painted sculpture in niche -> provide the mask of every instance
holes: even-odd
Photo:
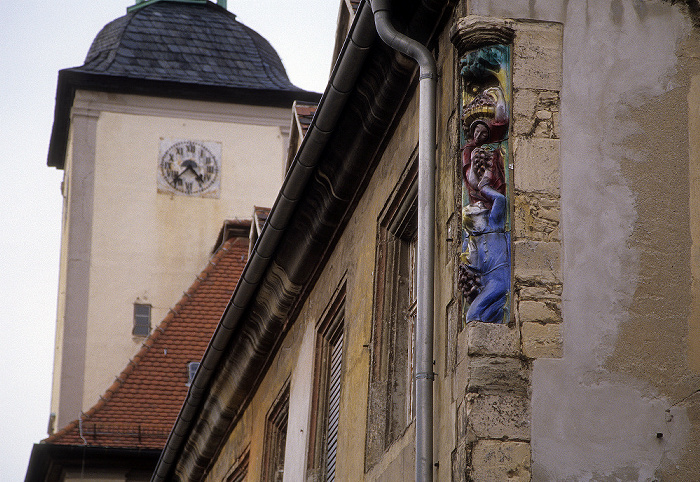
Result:
[[[463,183],[462,212],[463,238],[461,260],[459,268],[459,288],[463,293],[466,308],[465,322],[476,321],[491,323],[501,323],[509,321],[511,276],[511,251],[509,217],[509,181],[505,161],[508,157],[508,140],[510,89],[510,53],[508,45],[493,45],[468,52],[461,60],[462,96],[461,104],[462,178]]]

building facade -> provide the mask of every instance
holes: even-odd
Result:
[[[360,3],[325,93],[229,304],[162,455],[152,480],[411,480],[419,467],[438,480],[694,480],[700,472],[700,379],[696,268],[698,148],[697,139],[698,20],[695,3],[602,1],[574,4],[569,2],[417,1]],[[420,134],[422,85],[426,77],[437,80],[434,185],[422,183]],[[392,50],[376,34],[373,7],[402,33],[427,46],[437,65],[437,76],[418,71],[413,60]],[[430,324],[421,316],[421,263],[427,255],[433,261]],[[432,334],[432,372],[419,369],[417,340],[427,328]],[[434,187],[434,216],[425,223],[423,196]],[[424,252],[418,244],[424,228],[434,233],[434,251]],[[412,388],[427,379],[431,382],[432,407]],[[426,433],[416,427],[427,406],[433,422]],[[420,458],[425,443],[433,446],[429,458]]]
[[[191,381],[246,262],[250,232],[250,221],[228,221],[224,225],[214,253],[189,287],[144,341],[139,351],[127,362],[112,384],[104,388],[99,400],[76,419],[40,442],[34,445],[25,480],[29,482],[59,482],[75,480],[148,481],[189,388]]]
[[[271,205],[282,181],[289,131],[289,109],[295,99],[314,101],[319,96],[292,86],[276,53],[266,40],[239,22],[223,6],[202,0],[137,2],[126,15],[108,24],[96,37],[83,65],[59,72],[55,115],[48,164],[65,171],[63,184],[64,208],[51,423],[50,431],[61,429],[93,405],[149,334],[156,321],[164,318],[174,300],[211,256],[213,241],[224,219],[247,218],[254,205]]]

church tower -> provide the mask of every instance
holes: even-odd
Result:
[[[94,40],[83,65],[59,71],[54,120],[47,165],[64,170],[62,188],[64,203],[52,404],[52,427],[62,427],[96,402],[157,323],[207,261],[223,219],[250,217],[253,205],[272,205],[283,179],[285,150],[288,141],[289,110],[295,100],[317,101],[320,95],[299,89],[290,83],[278,54],[264,38],[235,19],[221,0],[218,5],[205,0],[141,0],[127,10],[127,14],[107,24]]]

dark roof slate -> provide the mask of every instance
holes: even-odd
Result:
[[[235,15],[224,8],[208,1],[200,4],[162,0],[134,10],[106,25],[94,40],[83,66],[59,70],[54,118],[47,162],[49,166],[64,169],[70,123],[70,115],[75,92],[79,89],[150,96],[158,96],[262,106],[287,107],[297,100],[318,102],[320,94],[299,89],[290,82],[283,65],[274,48],[259,34],[237,21]]]
[[[276,51],[265,39],[256,32],[237,21],[235,15],[214,3],[195,4],[161,1],[130,12],[106,25],[96,37],[86,57],[84,65],[67,70],[86,73],[132,78],[237,88],[292,91],[302,91],[291,83]]]

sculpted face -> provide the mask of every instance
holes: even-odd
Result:
[[[487,126],[480,123],[475,126],[473,134],[473,139],[475,144],[478,145],[482,144],[488,141],[489,137],[489,132]]]

